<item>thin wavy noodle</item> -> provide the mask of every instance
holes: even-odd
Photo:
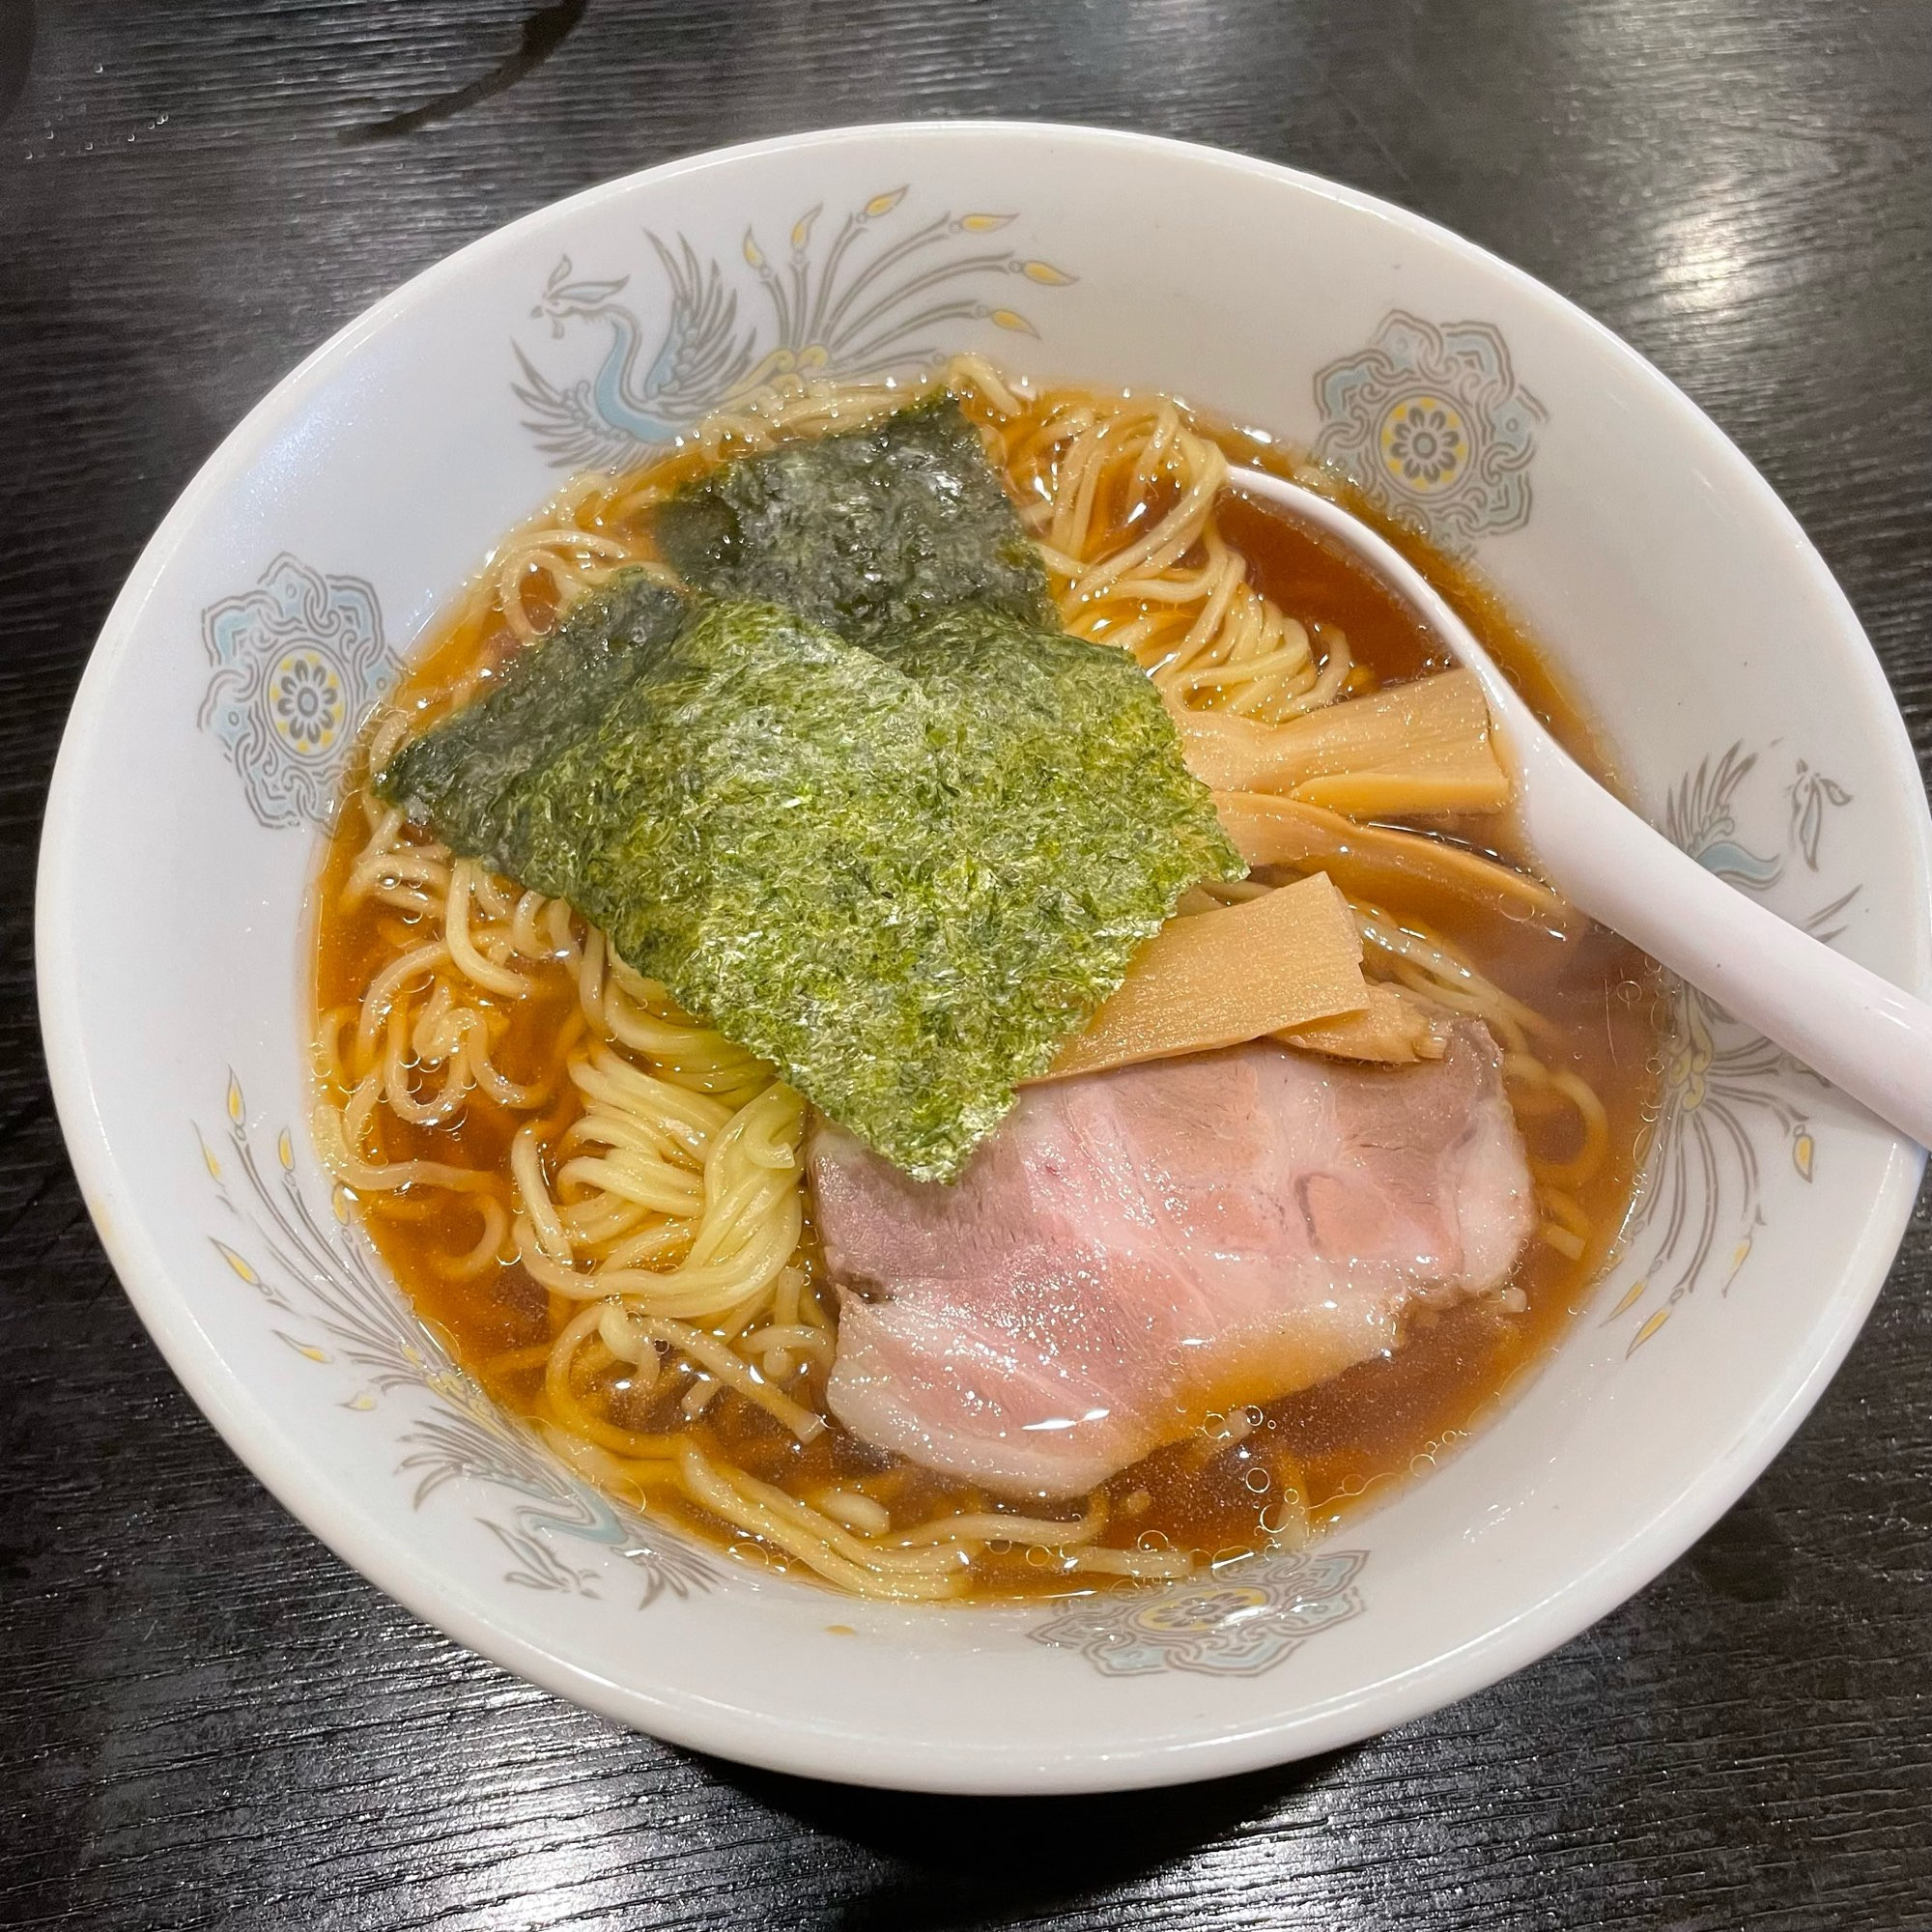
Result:
[[[317,1015],[318,1147],[375,1228],[438,1232],[430,1269],[469,1293],[502,1296],[542,1333],[488,1356],[486,1373],[518,1389],[551,1438],[581,1469],[650,1510],[690,1513],[754,1549],[857,1594],[902,1602],[956,1597],[982,1574],[1157,1579],[1189,1574],[1197,1559],[1155,1531],[1134,1539],[1127,1508],[1113,1528],[1098,1493],[1077,1518],[1032,1517],[965,1492],[910,1523],[897,1506],[907,1472],[833,1462],[804,1495],[769,1480],[784,1444],[828,1453],[824,1390],[837,1319],[817,1264],[803,1174],[804,1102],[766,1065],[678,1009],[664,987],[630,969],[564,903],[514,888],[444,847],[362,785],[348,798],[330,921],[353,925],[366,945],[360,984]],[[976,358],[960,358],[924,384],[853,386],[789,374],[737,399],[664,462],[637,475],[578,477],[500,546],[366,744],[361,770],[378,770],[404,735],[472,696],[490,668],[547,630],[572,599],[630,566],[675,583],[650,539],[650,510],[679,482],[722,459],[867,421],[944,383],[980,426],[1041,549],[1066,628],[1132,652],[1174,704],[1220,706],[1270,724],[1339,699],[1357,682],[1345,636],[1288,616],[1257,587],[1215,515],[1228,459],[1172,400],[1031,392]],[[1547,1153],[1535,1166],[1548,1243],[1575,1260],[1600,1232],[1579,1201],[1609,1153],[1605,1111],[1591,1088],[1547,1054],[1553,1029],[1439,936],[1371,906],[1358,908],[1370,969],[1441,1008],[1482,1014],[1504,1046],[1511,1098]],[[690,1430],[722,1402],[765,1433],[765,1463],[734,1462]],[[1308,1535],[1299,1477],[1283,1473],[1264,1523],[1284,1546]],[[1204,1435],[1197,1461],[1236,1453],[1239,1430]]]

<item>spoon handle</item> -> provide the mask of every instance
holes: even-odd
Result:
[[[1607,791],[1548,739],[1518,751],[1524,771],[1524,829],[1545,871],[1577,908],[1620,934],[1921,1146],[1932,1145],[1932,1008],[1842,954],[1707,870]]]

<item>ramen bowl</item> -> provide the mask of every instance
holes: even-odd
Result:
[[[835,131],[731,149],[611,183],[518,221],[418,276],[329,341],[247,415],[170,512],[112,611],[78,696],[55,778],[39,879],[40,990],[54,1092],[88,1206],[128,1293],[180,1378],[239,1455],[320,1538],[415,1612],[514,1671],[627,1724],[743,1761],[852,1781],[963,1792],[1073,1791],[1208,1777],[1341,1746],[1472,1692],[1565,1641],[1658,1574],[1740,1495],[1816,1401],[1877,1294],[1911,1208],[1923,1156],[1690,992],[1676,995],[1660,1117],[1624,1255],[1537,1374],[1459,1452],[1308,1548],[1255,1556],[1185,1581],[1005,1605],[901,1606],[851,1600],[698,1546],[592,1490],[451,1363],[346,1215],[309,1140],[306,895],[345,755],[406,652],[491,546],[576,468],[647,457],[720,400],[665,369],[721,366],[705,331],[727,327],[770,370],[909,372],[971,350],[1020,375],[1173,391],[1329,465],[1498,591],[1599,725],[1634,801],[1708,867],[1905,986],[1928,988],[1928,816],[1906,732],[1855,616],[1786,510],[1721,434],[1633,351],[1541,285],[1437,227],[1344,188],[1242,157],[1123,134],[1042,126],[928,124]]]

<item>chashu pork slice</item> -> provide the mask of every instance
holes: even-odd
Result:
[[[1395,1347],[1406,1311],[1502,1290],[1535,1223],[1531,1178],[1502,1086],[1497,1045],[1479,1022],[1457,1021],[1442,1060],[1397,1067],[1347,1065],[1265,1042],[1031,1087],[955,1185],[915,1182],[830,1122],[815,1123],[809,1148],[818,1228],[842,1305],[829,1400],[835,1415],[865,1441],[993,1490],[1049,1497],[1077,1495],[1228,1406],[1289,1394]]]

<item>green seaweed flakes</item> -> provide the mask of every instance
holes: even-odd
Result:
[[[1045,573],[975,428],[952,398],[943,393],[859,429],[793,442],[729,462],[676,492],[656,513],[659,548],[691,586],[719,596],[778,603],[859,643],[909,628],[955,605],[979,604],[1036,624],[1055,624]]]
[[[519,830],[509,800],[518,782],[595,726],[615,696],[636,683],[641,668],[668,645],[685,620],[688,600],[652,582],[642,571],[628,570],[577,600],[552,634],[513,654],[480,697],[404,744],[376,777],[376,788],[415,821],[430,823],[453,849],[534,889],[564,895]]]
[[[474,799],[446,784],[427,803],[430,821],[459,850],[509,855],[502,868],[521,883],[570,898],[623,957],[736,1042],[768,1059],[815,1104],[918,1179],[951,1179],[1012,1104],[1016,1084],[1038,1072],[1122,978],[1133,953],[1195,879],[1241,873],[1205,790],[1184,771],[1175,731],[1149,679],[1123,655],[970,607],[867,651],[772,605],[700,605],[675,635],[636,653],[631,675],[506,781],[492,764]],[[412,764],[406,752],[384,776],[392,787]],[[552,675],[540,658],[526,673],[533,683]]]

